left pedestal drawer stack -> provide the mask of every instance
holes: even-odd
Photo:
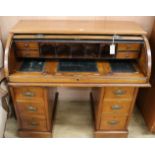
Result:
[[[12,96],[13,102],[15,109],[17,117],[17,119],[19,123],[19,128],[18,135],[21,137],[52,137],[53,114],[55,98],[55,89],[53,88],[47,89],[49,88],[41,87],[29,87],[21,86],[19,87],[11,87],[10,89]]]

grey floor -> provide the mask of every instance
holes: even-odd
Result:
[[[91,110],[89,102],[77,102],[71,101],[69,102],[59,102],[57,107],[57,111],[54,126],[53,133],[53,137],[57,138],[61,137],[63,138],[67,137],[69,138],[73,137],[78,138],[89,138],[93,137],[93,126],[92,121]],[[129,136],[127,137],[134,138],[141,138],[139,137],[148,138],[155,137],[155,134],[152,134],[148,131],[144,121],[141,115],[137,109],[135,107],[129,126]],[[18,126],[16,120],[13,118],[9,118],[6,125],[5,137],[8,138],[13,138],[17,137],[17,130]]]

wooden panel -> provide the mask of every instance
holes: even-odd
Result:
[[[118,116],[104,115],[103,113],[101,120],[100,129],[103,130],[121,130],[125,129],[127,117]]]
[[[154,24],[150,40],[150,44],[152,52],[152,67],[151,71],[152,73],[150,78],[151,88],[144,89],[140,89],[138,96],[137,101],[138,106],[144,118],[146,124],[149,130],[150,131],[154,133],[155,133],[155,51],[155,21]],[[146,58],[144,57],[142,57],[140,61],[141,61],[140,65],[145,66],[146,64]],[[143,55],[145,54],[143,49]]]
[[[20,101],[18,102],[22,101],[27,102],[31,101],[36,102],[36,101],[43,102],[44,98],[43,93],[44,89],[40,87],[18,87],[14,88],[15,99],[17,102]]]
[[[16,48],[19,49],[38,49],[39,47],[38,46],[38,42],[32,42],[24,41],[26,42],[22,41],[20,42],[15,42]]]
[[[128,134],[128,131],[124,130],[125,131],[109,131],[97,130],[99,131],[95,131],[95,138],[127,138]]]
[[[111,99],[119,99],[123,98],[131,100],[133,97],[134,88],[128,87],[107,87],[105,91],[104,100]]]
[[[18,50],[20,51],[16,51],[18,57],[31,57],[36,58],[34,57],[39,57],[39,51],[37,50]]]
[[[91,94],[91,102],[93,106],[92,108],[94,109],[92,109],[93,111],[95,123],[93,124],[95,124],[95,128],[98,129],[100,124],[100,117],[102,110],[102,104],[101,104],[103,96],[104,90],[103,88],[93,88]]]
[[[117,45],[119,46],[117,47],[118,51],[121,50],[134,50],[139,51],[140,49],[140,44],[132,43],[134,44],[123,43],[122,45],[121,43]]]
[[[41,131],[47,131],[47,127],[46,120],[44,119],[39,119],[32,117],[34,118],[27,119],[23,119],[21,123],[21,128],[24,129],[30,130]]]
[[[40,33],[38,34],[42,33],[65,34],[146,34],[146,32],[137,24],[133,22],[121,21],[101,21],[97,20],[93,21],[86,20],[81,21],[63,20],[25,20],[26,21],[22,20],[16,24],[11,31],[11,32],[16,33]]]
[[[34,131],[24,130],[20,130],[18,131],[18,135],[19,137],[34,138],[52,138],[52,132],[50,131],[45,131],[47,132],[43,131]]]
[[[139,55],[139,52],[135,51],[129,51],[131,52],[125,51],[118,51],[116,55],[116,58],[121,59],[137,59]]]
[[[45,109],[43,108],[45,108],[43,104],[44,103],[36,103],[32,102],[34,103],[27,102],[29,103],[21,102],[16,102],[17,106],[18,109],[21,117],[24,115],[34,116],[38,115],[42,115],[42,117],[45,117]]]
[[[122,100],[113,100],[109,101],[104,101],[103,104],[102,110],[104,114],[108,113],[113,114],[124,115],[128,115],[129,109],[131,105],[131,102],[130,101]]]

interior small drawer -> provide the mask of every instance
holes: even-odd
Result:
[[[15,42],[16,48],[19,49],[39,49],[38,43],[36,42],[20,41],[19,42]]]
[[[43,102],[44,98],[44,88],[38,87],[15,87],[14,89],[13,87],[14,94],[15,98],[14,96],[16,102],[18,102],[22,101],[27,102],[31,101],[32,102]]]
[[[31,58],[35,57],[33,58],[38,57],[39,57],[39,51],[37,50],[21,50],[17,51],[17,56],[20,57],[33,57]]]
[[[101,119],[100,129],[103,130],[123,130],[127,127],[126,126],[127,117],[119,116],[121,117],[116,116],[106,115],[102,115],[102,121]]]
[[[119,45],[118,43],[117,49],[118,51],[121,50],[119,51],[124,50],[134,50],[139,51],[140,49],[140,44],[136,43],[128,43],[130,44],[124,43],[120,43]]]
[[[43,103],[36,103],[32,102],[34,103],[27,102],[29,103],[22,102],[18,102],[16,103],[19,113],[23,116],[27,116],[25,115],[32,116],[39,116],[44,118],[45,116],[45,108]]]
[[[46,119],[31,118],[27,118],[29,119],[23,119],[21,122],[21,128],[24,129],[28,130],[43,131],[47,131],[47,126]]]
[[[117,100],[113,100],[109,101],[104,101],[102,109],[102,113],[107,114],[112,114],[125,115],[127,116],[128,115],[131,104],[131,101],[121,100],[115,101]]]
[[[139,52],[137,51],[118,51],[116,55],[116,58],[121,59],[137,59],[139,55]]]
[[[130,87],[109,87],[105,88],[104,100],[109,99],[122,99],[120,98],[126,99],[130,99],[131,100],[133,98],[134,88]]]

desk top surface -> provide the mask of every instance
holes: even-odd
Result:
[[[141,35],[146,34],[146,30],[145,32],[137,23],[125,21],[92,21],[88,20],[83,21],[71,20],[21,20],[12,28],[11,32],[19,34],[23,33],[26,34],[32,33],[37,34],[37,33],[54,34],[120,34],[137,35]]]

